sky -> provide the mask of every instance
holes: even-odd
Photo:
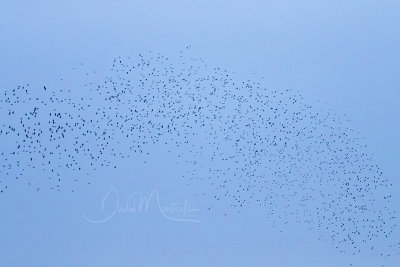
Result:
[[[9,90],[21,84],[58,84],[61,76],[76,94],[91,95],[82,88],[86,72],[97,70],[100,77],[116,57],[133,57],[151,51],[173,57],[190,45],[190,56],[203,58],[210,66],[220,67],[235,73],[237,78],[244,80],[261,76],[265,87],[277,90],[293,89],[300,91],[306,101],[314,106],[333,110],[338,114],[345,114],[354,130],[358,131],[376,162],[393,185],[392,209],[398,209],[400,197],[397,193],[400,188],[400,144],[399,137],[400,113],[397,108],[400,94],[400,30],[400,1],[252,1],[119,1],[46,1],[10,1],[0,0],[0,91]],[[67,190],[61,192],[42,189],[38,192],[28,185],[31,178],[44,186],[39,177],[28,174],[19,181],[11,181],[8,190],[0,196],[0,256],[3,266],[351,266],[399,266],[400,254],[385,259],[368,253],[355,256],[341,253],[328,242],[318,240],[318,234],[300,225],[292,224],[282,230],[265,217],[265,210],[252,205],[238,213],[225,214],[228,207],[197,195],[208,189],[202,185],[188,187],[178,178],[183,167],[174,165],[174,159],[165,152],[157,150],[157,156],[148,159],[151,164],[145,164],[140,160],[126,160],[118,162],[118,168],[99,170],[93,173],[72,192]],[[153,203],[147,211],[114,212],[115,203],[124,202],[133,194],[158,195],[159,205]],[[190,215],[170,217],[160,211],[172,203],[192,206]],[[394,238],[400,242],[400,231],[394,231]],[[9,144],[2,140],[0,147],[5,150]],[[210,205],[217,207],[212,211],[207,210]]]

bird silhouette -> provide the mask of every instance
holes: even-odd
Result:
[[[79,90],[68,89],[68,79],[60,78],[58,84],[37,85],[44,87],[39,94],[32,84],[19,85],[11,90],[3,90],[0,107],[2,122],[0,132],[2,147],[0,157],[1,193],[5,193],[9,179],[21,179],[40,193],[45,189],[58,191],[75,189],[65,187],[65,179],[91,184],[90,174],[99,169],[116,168],[119,161],[132,157],[144,157],[151,155],[151,145],[165,145],[176,157],[176,164],[185,171],[182,180],[189,185],[206,184],[208,189],[200,195],[225,204],[224,217],[233,212],[239,212],[249,205],[257,205],[265,210],[265,218],[283,226],[289,223],[298,223],[320,234],[320,238],[330,243],[342,252],[358,253],[362,250],[378,250],[373,244],[378,239],[389,239],[395,227],[395,214],[391,204],[391,184],[373,158],[360,134],[351,128],[351,123],[346,117],[324,107],[311,106],[298,90],[271,90],[264,87],[262,78],[243,79],[224,68],[208,66],[203,59],[191,57],[187,46],[175,59],[152,52],[142,53],[134,58],[115,58],[104,76],[85,70],[83,65],[72,68],[77,72],[81,72],[88,78]],[[34,172],[44,179],[39,186],[29,178]],[[389,255],[383,248],[380,254]]]

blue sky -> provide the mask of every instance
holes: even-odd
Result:
[[[298,89],[309,104],[346,115],[352,128],[359,132],[375,161],[393,184],[394,193],[400,188],[399,176],[400,143],[398,137],[400,118],[398,107],[400,80],[400,1],[394,1],[174,1],[3,1],[0,5],[0,90],[8,90],[22,84],[58,84],[59,77],[64,77],[69,87],[79,92],[87,71],[96,70],[100,73],[109,67],[115,57],[127,57],[151,50],[173,57],[190,44],[192,57],[201,57],[211,66],[221,67],[233,72],[239,80],[262,76],[265,87],[278,90]],[[224,216],[226,207],[222,204],[213,212],[208,212],[209,201],[195,195],[204,188],[188,187],[177,178],[181,170],[173,165],[173,160],[158,150],[158,156],[150,160],[151,166],[139,162],[123,161],[116,170],[106,170],[91,174],[91,185],[83,182],[75,193],[44,190],[37,192],[26,184],[35,176],[25,177],[23,181],[11,181],[9,190],[0,197],[0,254],[3,266],[345,266],[352,262],[354,266],[398,266],[400,255],[395,255],[388,259],[367,254],[358,256],[343,255],[327,242],[319,241],[318,234],[294,224],[281,231],[265,218],[264,210],[251,206],[239,214]],[[111,188],[117,188],[121,201],[137,191],[147,195],[157,188],[162,204],[190,201],[199,211],[196,217],[201,223],[189,223],[172,221],[161,215],[157,206],[152,206],[149,212],[119,213],[106,223],[91,224],[82,215],[97,217],[104,197]],[[400,197],[393,193],[393,208],[398,209]],[[106,210],[112,211],[113,205],[107,202]],[[400,233],[396,230],[394,234],[400,242]]]

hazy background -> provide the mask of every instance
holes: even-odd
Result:
[[[8,89],[27,82],[45,83],[67,75],[83,61],[86,70],[108,68],[115,56],[130,56],[149,50],[173,55],[188,45],[192,46],[191,55],[202,57],[211,65],[224,67],[245,78],[254,73],[264,77],[268,88],[285,89],[299,89],[310,102],[320,99],[339,113],[346,113],[351,120],[353,128],[360,131],[379,165],[398,191],[400,187],[399,176],[400,144],[399,140],[400,116],[398,100],[400,96],[400,1],[394,1],[208,1],[54,1],[12,1],[0,0],[0,89]],[[91,178],[91,185],[83,186],[74,193],[45,191],[36,192],[22,182],[13,184],[6,193],[0,196],[0,266],[344,266],[351,262],[356,266],[378,266],[382,259],[366,255],[355,257],[340,254],[330,244],[318,241],[316,234],[294,225],[283,232],[276,231],[264,217],[262,209],[248,209],[241,214],[225,217],[222,212],[207,213],[206,205],[175,178],[175,171],[164,172],[169,160],[151,165],[129,164],[114,171],[100,172]],[[117,188],[121,198],[137,191],[149,194],[155,187],[164,203],[188,200],[200,209],[198,216],[200,223],[186,223],[170,221],[162,217],[157,210],[138,214],[121,214],[102,224],[90,224],[81,215],[98,216],[102,199],[109,188]],[[382,262],[397,267],[400,262],[399,254]],[[400,205],[400,196],[394,195],[394,205]],[[78,79],[75,85],[77,91],[81,83]]]

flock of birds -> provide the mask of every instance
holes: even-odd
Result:
[[[120,159],[149,156],[152,145],[162,145],[178,152],[179,167],[185,169],[184,181],[190,184],[206,184],[209,189],[204,193],[216,201],[224,201],[233,209],[239,211],[248,205],[257,204],[264,208],[266,217],[279,223],[297,222],[321,233],[321,238],[329,241],[342,251],[356,253],[363,249],[374,250],[373,242],[389,238],[395,227],[395,212],[390,206],[390,184],[369,154],[358,133],[349,128],[348,121],[331,110],[314,108],[306,103],[298,90],[269,90],[263,87],[261,79],[241,80],[225,69],[209,67],[202,59],[190,57],[183,50],[178,58],[169,58],[151,51],[136,58],[116,58],[103,79],[85,82],[79,90],[68,89],[67,80],[61,88],[47,83],[38,87],[27,84],[1,91],[0,106],[0,138],[2,146],[0,153],[0,191],[4,192],[10,179],[24,179],[37,190],[43,190],[43,184],[54,190],[62,191],[64,179],[84,180],[90,183],[90,173],[101,168],[116,168]],[[40,187],[30,176],[46,180]],[[381,255],[389,254],[384,250]]]

